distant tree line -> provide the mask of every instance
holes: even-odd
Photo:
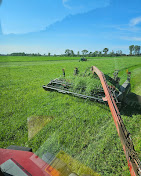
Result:
[[[119,50],[115,52],[112,50],[112,51],[108,53],[109,49],[108,48],[104,48],[103,51],[97,51],[97,50],[93,52],[91,50],[89,53],[89,51],[85,49],[80,52],[82,53],[81,55],[79,50],[76,55],[73,50],[67,49],[65,51],[65,55],[63,56],[69,56],[74,57],[72,56],[76,56],[80,57],[78,56],[85,57],[101,57],[105,56],[103,57],[108,56],[112,57],[115,56],[126,56],[126,54],[123,54],[121,50]]]
[[[73,50],[67,49],[65,51],[65,56],[79,56],[77,57],[81,56],[94,57],[101,57],[105,56],[103,57],[109,56],[107,57],[122,56],[131,56],[135,55],[138,56],[140,55],[141,57],[141,46],[136,45],[133,45],[129,46],[129,48],[130,54],[128,55],[123,53],[122,50],[119,50],[115,52],[113,50],[110,52],[109,53],[109,48],[104,48],[103,51],[97,51],[97,50],[93,52],[90,51],[89,53],[89,51],[85,49],[80,52],[82,53],[81,55],[79,50],[77,53],[76,55]]]
[[[41,55],[40,53],[31,53],[17,52],[9,54],[7,55],[16,56],[62,56],[79,57],[107,57],[124,56],[131,56],[135,55],[137,56],[141,56],[141,46],[135,45],[130,45],[129,47],[129,51],[130,51],[129,55],[123,53],[122,50],[119,50],[115,52],[113,50],[110,52],[109,53],[109,48],[105,48],[101,51],[97,51],[97,50],[93,52],[91,51],[89,51],[85,49],[80,52],[79,50],[77,53],[74,53],[74,51],[69,49],[66,49],[64,54],[56,55],[57,54],[51,55],[50,51],[48,54]],[[1,53],[0,55],[2,55]]]
[[[12,53],[8,55],[15,56],[41,56],[41,54],[39,53],[30,53],[30,54],[22,52],[18,52],[20,53]]]

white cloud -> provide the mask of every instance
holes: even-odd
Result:
[[[95,0],[90,1],[86,0],[62,0],[64,7],[68,9],[69,11],[70,9],[70,13],[74,14],[87,12],[97,8],[102,8],[108,6],[110,4],[110,0],[97,0],[99,1]]]
[[[130,20],[130,26],[134,26],[140,23],[141,23],[141,17],[136,17],[138,18],[134,18]]]
[[[62,0],[63,2],[63,6],[66,8],[71,10],[71,6],[70,6],[67,4],[69,0]]]
[[[69,11],[64,7],[62,2],[67,3],[67,0],[41,0],[36,2],[36,0],[31,0],[28,2],[29,0],[20,0],[22,1],[16,0],[12,0],[16,2],[12,2],[11,0],[6,0],[8,1],[3,2],[2,6],[0,6],[0,18],[3,31],[3,34],[8,34],[12,33],[16,34],[20,34],[32,32],[40,31],[48,26],[52,25],[54,23],[63,19],[68,15],[69,15]],[[25,12],[26,9],[26,14]]]
[[[120,38],[126,40],[131,41],[141,41],[141,37],[122,37]]]

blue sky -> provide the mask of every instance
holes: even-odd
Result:
[[[24,52],[31,53],[38,53],[44,54],[50,52],[53,54],[60,54],[65,52],[65,49],[72,49],[76,53],[85,49],[92,52],[97,50],[102,51],[104,47],[108,47],[110,51],[115,50],[113,51],[122,50],[126,53],[129,53],[129,45],[141,45],[141,0],[71,0],[2,0],[0,7],[0,53]]]

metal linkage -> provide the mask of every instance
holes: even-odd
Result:
[[[136,152],[135,152],[133,143],[130,137],[129,133],[125,127],[125,126],[122,119],[120,115],[120,113],[118,109],[114,99],[109,88],[104,75],[99,69],[94,66],[92,68],[93,73],[96,73],[99,77],[105,93],[105,99],[104,97],[105,102],[107,99],[108,104],[112,114],[120,139],[123,146],[124,151],[128,164],[129,169],[131,174],[131,176],[134,176],[141,175],[141,162],[138,157]]]

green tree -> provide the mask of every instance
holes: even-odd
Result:
[[[106,56],[109,50],[108,48],[104,48],[103,51]]]
[[[88,52],[89,51],[85,49],[83,50],[82,51],[83,56],[87,54]]]
[[[80,56],[80,52],[78,50],[77,54],[78,58]]]
[[[69,54],[71,54],[69,49],[66,49],[65,52],[66,55],[69,56],[71,55]]]
[[[92,54],[94,53],[90,52],[89,51],[89,55],[88,53],[89,57],[92,57]]]
[[[135,55],[139,55],[140,53],[140,49],[141,47],[137,45],[134,46],[134,51]]]
[[[70,50],[70,55],[73,56],[74,56],[74,51],[72,50]]]
[[[122,50],[119,50],[116,52],[117,56],[121,56],[122,54]]]
[[[51,53],[49,51],[48,55],[49,57]]]
[[[98,56],[98,51],[93,52],[95,53],[95,56]]]
[[[113,57],[115,54],[113,50],[111,51],[113,52],[110,52],[109,56]]]
[[[132,53],[134,50],[134,45],[130,45],[129,47],[130,53],[131,56],[132,54]]]
[[[122,50],[119,50],[119,53],[121,57],[122,55]]]
[[[98,56],[101,57],[102,56],[102,52],[100,51],[99,50]]]

